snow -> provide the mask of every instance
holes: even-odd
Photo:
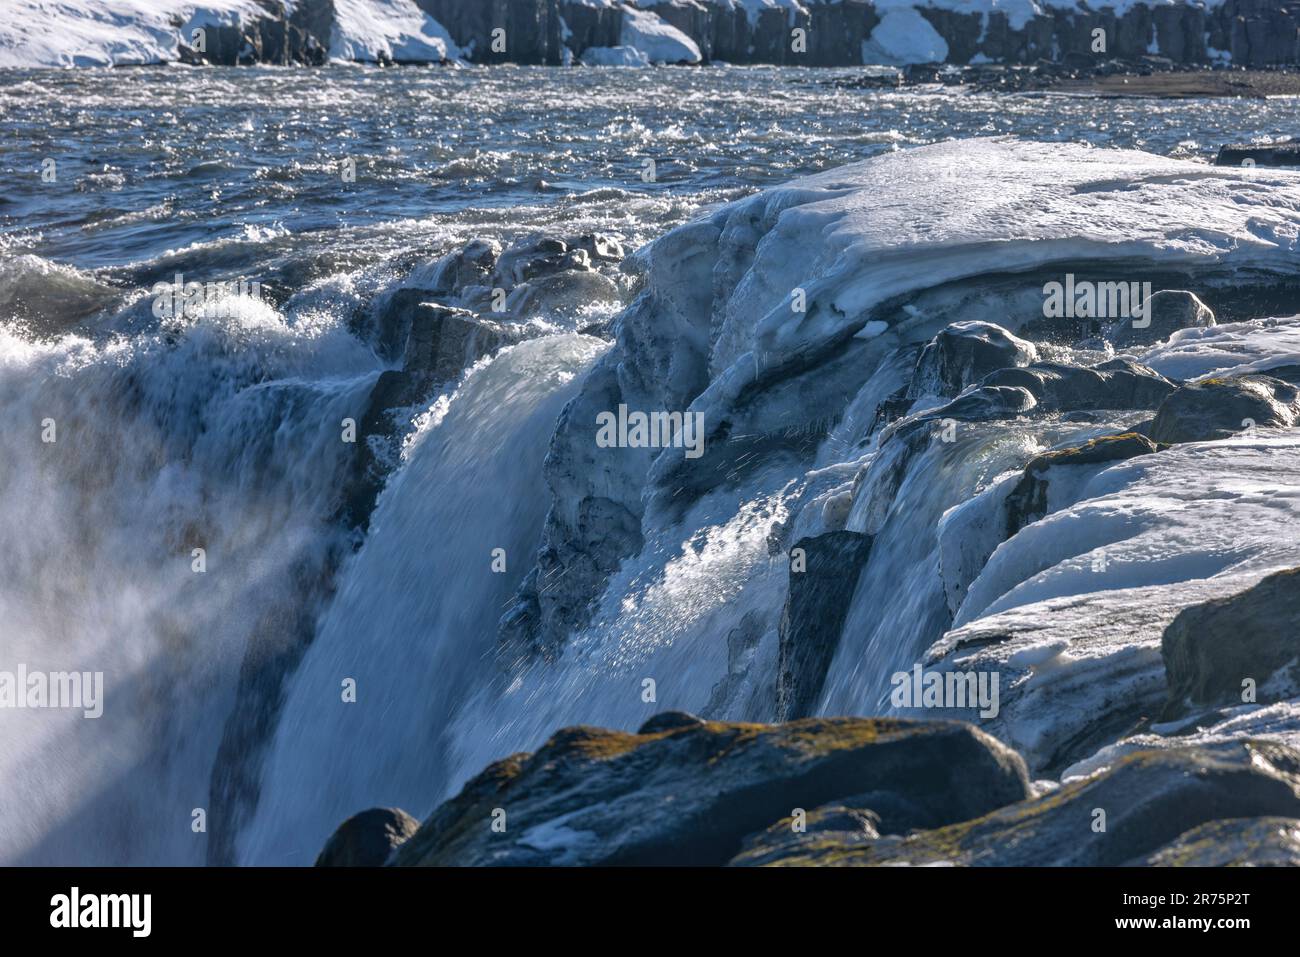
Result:
[[[334,60],[374,62],[382,58],[400,61],[436,62],[457,59],[461,52],[443,26],[416,6],[413,0],[334,0],[335,20],[331,34],[329,57]]]
[[[98,0],[10,0],[0,21],[0,68],[136,65],[176,60],[178,43],[182,36],[189,42],[193,28],[212,25],[231,25],[265,16],[265,11],[250,0]]]
[[[734,292],[717,306],[717,333],[708,364],[718,374],[703,398],[707,421],[719,421],[726,394],[736,395],[756,376],[752,356],[784,357],[812,350],[892,316],[873,312],[897,297],[996,272],[1075,268],[1079,263],[1112,264],[1119,276],[1140,265],[1213,268],[1229,276],[1237,268],[1257,267],[1295,276],[1300,268],[1300,177],[1283,172],[1214,167],[1137,152],[989,137],[899,151],[804,178],[723,207],[704,220],[677,229],[635,255],[652,273],[661,259],[665,266],[701,243],[722,241],[721,257],[737,272]],[[664,297],[690,297],[690,273],[674,281],[666,274]],[[1042,303],[1041,291],[1027,282],[1023,306]],[[790,307],[793,289],[805,291],[806,311]],[[906,196],[908,202],[884,203],[887,196]]]
[[[914,63],[944,62],[948,55],[948,45],[930,23],[915,9],[909,6],[886,11],[869,38],[862,45],[863,64],[900,65]]]
[[[179,41],[192,42],[192,30],[211,25],[234,26],[268,17],[268,11],[252,0],[10,0],[0,25],[0,68],[133,65],[176,61]],[[382,56],[397,60],[438,61],[457,58],[460,52],[445,29],[416,6],[414,0],[336,0],[330,54],[333,59],[375,61]]]
[[[621,37],[621,46],[629,46],[641,51],[652,64],[691,63],[699,63],[702,58],[699,48],[690,37],[649,11],[638,10],[624,7]]]
[[[633,46],[618,46],[616,47],[591,47],[584,50],[579,60],[583,65],[594,66],[645,67],[651,65],[649,59],[645,53]]]
[[[652,402],[676,408],[674,374],[707,367],[707,380],[688,408],[741,434],[804,415],[805,399],[794,379],[783,393],[773,370],[815,364],[819,383],[839,374],[823,357],[862,347],[865,367],[959,319],[1041,316],[1043,276],[1081,269],[1113,270],[1118,280],[1138,269],[1187,271],[1196,288],[1234,284],[1245,271],[1295,277],[1300,271],[1300,182],[1295,173],[1214,167],[1135,152],[994,138],[953,142],[891,153],[789,183],[725,206],[639,250],[630,265],[645,274],[646,305],[624,315],[629,329],[653,319],[675,335],[651,347],[633,337],[605,360],[618,368],[668,370]],[[1166,689],[1158,642],[1165,625],[1187,604],[1243,590],[1273,569],[1300,563],[1300,544],[1290,532],[1300,519],[1300,436],[1271,434],[1183,446],[1128,461],[1060,469],[1049,486],[1049,515],[1001,543],[1007,525],[996,512],[1010,484],[1004,476],[1053,444],[1129,427],[1151,413],[1135,412],[1095,424],[1026,420],[963,429],[957,445],[934,444],[910,463],[896,457],[898,442],[866,449],[844,528],[874,535],[871,563],[858,586],[817,711],[827,714],[871,712],[888,696],[881,677],[912,666],[939,634],[950,633],[927,657],[959,669],[1002,672],[1002,711],[987,727],[1041,766],[1103,718],[1117,721],[1137,708],[1159,709]],[[1280,362],[1300,350],[1300,320],[1276,319],[1184,332],[1146,355],[1156,367],[1178,377]],[[622,498],[646,502],[646,527],[662,521],[656,503],[683,485],[669,456],[654,461],[648,477],[610,478]],[[945,589],[940,536],[994,548],[955,552],[959,589]],[[866,385],[851,407],[874,410],[893,382]],[[852,455],[862,434],[836,434],[839,449]],[[888,486],[891,460],[906,470],[897,485]],[[792,309],[793,290],[803,290],[806,311]],[[828,475],[827,494],[840,495],[841,479]],[[800,533],[821,530],[801,518]],[[871,328],[872,339],[849,338]],[[1007,279],[1024,274],[1023,289]]]
[[[1212,375],[1229,375],[1264,372],[1288,364],[1300,364],[1300,315],[1288,318],[1259,319],[1250,322],[1223,324],[1204,328],[1186,329],[1174,334],[1169,340],[1154,347],[1141,356],[1140,360],[1165,376],[1176,379],[1193,379]]]

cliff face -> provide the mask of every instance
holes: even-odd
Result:
[[[1300,63],[1300,0],[1143,0],[1117,13],[1117,0],[1039,0],[1001,9],[972,10],[969,0],[917,0],[877,5],[877,0],[769,0],[770,6],[744,0],[347,0],[223,0],[210,10],[191,0],[162,0],[149,12],[99,31],[90,45],[69,39],[87,35],[87,15],[78,7],[63,8],[52,18],[36,0],[18,0],[22,5],[9,28],[0,23],[0,65],[24,67],[152,63],[317,65],[333,60],[428,63],[460,60],[478,64],[566,65],[573,63],[726,63],[845,67],[869,64],[1066,62],[1080,67],[1115,58],[1130,60],[1157,54],[1179,64],[1231,63],[1245,68]]]
[[[868,62],[921,62],[931,50],[934,59],[956,64],[986,61],[1021,63],[1078,56],[1134,58],[1156,53],[1177,63],[1200,64],[1229,60],[1242,67],[1300,62],[1300,0],[1228,0],[1212,7],[1195,1],[1169,6],[1135,5],[1121,15],[1099,3],[1096,10],[1072,3],[1042,7],[1043,13],[1017,21],[1000,11],[965,13],[952,9],[950,0],[917,0],[913,9],[878,11],[872,0],[793,0],[780,6],[752,9],[734,0],[637,0],[632,4],[598,0],[416,0],[420,7],[442,23],[474,62],[562,63],[581,57],[586,49],[617,46],[626,5],[648,10],[698,44],[705,62],[853,67]],[[492,30],[504,27],[506,50],[492,50]],[[1105,50],[1096,50],[1099,29],[1104,37]]]

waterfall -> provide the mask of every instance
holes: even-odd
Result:
[[[549,498],[538,479],[555,422],[585,368],[607,346],[598,340],[576,335],[560,335],[523,343],[473,367],[453,394],[436,403],[405,450],[403,464],[380,497],[365,544],[341,574],[338,591],[312,645],[291,680],[265,770],[258,812],[240,840],[240,862],[309,865],[340,820],[376,804],[428,811],[448,786],[445,728],[474,688],[492,684],[497,672],[492,656],[498,619],[534,557]],[[344,702],[343,681],[355,681],[356,702]],[[494,550],[503,549],[505,571],[494,571]]]
[[[0,613],[3,668],[103,673],[103,715],[96,719],[71,710],[7,710],[0,717],[0,777],[23,785],[0,790],[0,860],[12,863],[101,865],[203,863],[206,853],[210,776],[242,661],[250,654],[273,653],[279,636],[265,625],[311,598],[286,588],[284,569],[321,563],[333,537],[326,522],[348,446],[340,441],[340,422],[363,402],[375,375],[373,355],[325,315],[305,314],[292,323],[261,301],[241,300],[214,315],[129,338],[31,340],[0,329],[0,396],[8,424],[0,433],[0,497],[17,506],[0,511]]]

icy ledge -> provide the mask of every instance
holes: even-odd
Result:
[[[534,575],[505,621],[504,641],[519,654],[552,653],[589,621],[613,570],[638,551],[653,531],[670,525],[707,492],[750,477],[787,455],[813,465],[804,446],[822,440],[843,417],[870,419],[880,398],[864,387],[874,373],[891,376],[888,359],[910,343],[922,343],[952,321],[982,319],[1012,326],[1043,311],[1043,279],[1089,270],[1122,280],[1193,276],[1204,288],[1300,274],[1300,178],[1287,173],[1216,168],[1134,152],[984,138],[888,154],[791,183],[723,207],[643,248],[631,260],[642,275],[642,291],[617,324],[616,347],[603,357],[558,425],[546,467],[554,504]],[[621,405],[644,410],[687,410],[702,415],[707,435],[703,458],[686,459],[682,450],[599,448],[592,441],[594,417]],[[604,536],[588,532],[598,520]]]

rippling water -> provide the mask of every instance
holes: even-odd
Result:
[[[309,863],[329,827],[364,800],[400,801],[419,814],[454,782],[412,756],[449,723],[518,578],[466,581],[464,553],[509,538],[513,555],[534,547],[546,503],[535,479],[558,408],[601,343],[572,335],[540,340],[475,374],[456,399],[436,404],[372,531],[371,547],[332,578],[338,543],[330,518],[347,459],[337,423],[360,410],[384,365],[347,321],[413,268],[477,236],[509,240],[540,229],[610,232],[634,248],[711,206],[773,183],[911,145],[994,133],[1136,148],[1208,161],[1222,142],[1284,135],[1295,104],[1276,101],[1156,101],[974,96],[943,89],[880,93],[838,87],[852,72],[782,69],[556,70],[499,66],[491,69],[144,69],[0,74],[0,401],[12,427],[0,436],[0,668],[91,668],[105,672],[105,716],[0,713],[0,863],[195,863],[231,860],[238,833],[247,859]],[[179,328],[151,321],[144,290],[179,271],[191,280],[256,279],[271,302],[243,304],[236,314]],[[322,612],[318,637],[278,715],[276,687],[251,694],[248,676],[294,657],[296,636]],[[731,539],[762,542],[775,515],[760,500],[715,547],[737,581],[752,571],[728,551]],[[356,723],[337,709],[339,674],[360,675],[363,694],[400,685],[406,689]],[[705,609],[722,594],[714,577],[664,589],[664,616],[685,599]],[[495,742],[441,741],[472,772]],[[255,754],[280,726],[257,805]],[[194,576],[190,550],[207,548],[205,579]],[[58,421],[57,444],[36,438],[45,420]],[[430,701],[430,673],[455,692]],[[195,810],[209,812],[210,832],[191,828]],[[356,161],[355,183],[340,176],[344,159]]]
[[[1292,108],[1279,101],[1164,101],[965,95],[949,91],[883,93],[841,89],[834,84],[852,72],[798,69],[555,70],[499,66],[491,69],[157,69],[12,72],[0,76],[1,160],[6,172],[0,219],[5,247],[141,283],[178,265],[246,271],[298,263],[297,282],[404,254],[426,256],[469,234],[506,235],[555,223],[616,231],[635,246],[712,203],[770,184],[893,149],[950,138],[1010,133],[1043,140],[1073,140],[1209,159],[1222,141],[1285,135]],[[51,188],[34,174],[47,156],[56,159],[63,188]],[[347,156],[358,163],[356,183],[342,184],[338,164]],[[643,182],[644,160],[656,160],[656,183]]]

